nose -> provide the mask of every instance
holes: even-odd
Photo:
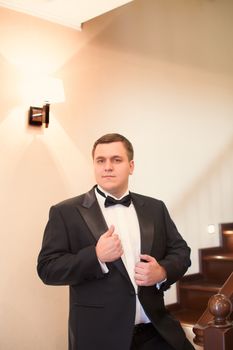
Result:
[[[112,171],[113,167],[112,166],[112,162],[109,160],[108,159],[105,163],[105,171],[109,172]]]

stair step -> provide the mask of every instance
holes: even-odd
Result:
[[[233,263],[233,253],[226,253],[222,254],[223,253],[219,254],[215,254],[203,256],[203,260],[206,261],[212,260],[221,261],[232,261]]]
[[[221,285],[219,284],[211,283],[207,281],[203,280],[199,280],[199,281],[180,282],[179,287],[179,294],[180,304],[182,308],[194,310],[202,310],[203,313],[205,309],[211,296],[218,293],[221,287]]]
[[[224,254],[216,254],[203,256],[202,265],[202,270],[205,277],[212,281],[217,281],[222,284],[223,284],[232,272],[233,270],[233,253],[226,253]]]
[[[194,290],[202,291],[215,292],[217,293],[220,288],[221,288],[221,284],[212,283],[207,281],[201,280],[197,280],[199,281],[180,282],[179,286],[180,286],[181,289]]]
[[[231,223],[227,223],[229,224],[222,224],[222,228],[221,226],[222,232],[222,239],[223,247],[228,251],[233,251],[233,224]]]
[[[189,327],[190,325],[194,326],[197,322],[200,317],[201,317],[202,313],[202,311],[195,309],[196,310],[186,308],[180,309],[171,312],[174,316],[175,318],[179,320],[183,327],[184,326],[188,325]]]

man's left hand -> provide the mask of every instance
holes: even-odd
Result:
[[[151,286],[156,284],[157,283],[161,282],[166,279],[166,272],[164,268],[160,265],[159,264],[155,258],[149,255],[143,254],[140,255],[141,261],[136,264],[135,269],[135,280],[137,285],[140,286]]]

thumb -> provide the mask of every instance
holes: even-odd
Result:
[[[106,230],[105,236],[107,237],[111,237],[113,234],[115,229],[114,225],[111,225],[108,230],[107,232]]]
[[[146,254],[142,254],[140,255],[141,261],[145,262],[149,262],[154,261],[154,258],[151,256]]]

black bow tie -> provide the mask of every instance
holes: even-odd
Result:
[[[119,204],[129,207],[131,203],[131,197],[130,195],[126,195],[126,196],[119,200],[117,200],[110,196],[107,196],[105,200],[105,207],[108,207],[114,205]]]
[[[99,194],[106,198],[104,203],[105,207],[114,206],[112,205],[120,204],[129,207],[131,203],[131,195],[129,194],[123,197],[122,199],[118,200],[110,196],[105,197],[107,196],[101,191],[100,191],[98,187],[96,189]]]

